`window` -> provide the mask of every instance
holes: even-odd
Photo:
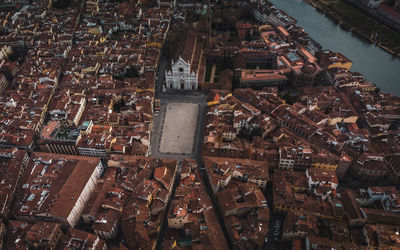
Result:
[[[184,71],[182,67],[180,67],[179,70],[179,72],[183,72]]]

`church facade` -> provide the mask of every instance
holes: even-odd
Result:
[[[166,82],[166,86],[168,89],[187,90],[198,90],[198,78],[197,73],[191,70],[190,62],[186,62],[182,57],[178,57],[177,61],[172,61],[171,70],[165,71]]]

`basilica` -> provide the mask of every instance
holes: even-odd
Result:
[[[190,62],[185,61],[181,56],[176,61],[172,61],[171,70],[166,72],[166,80],[167,88],[173,89],[186,90],[198,90],[198,78],[196,72],[191,69]]]
[[[202,43],[198,41],[197,36],[197,31],[189,30],[179,44],[178,43],[175,59],[171,61],[170,68],[166,70],[165,74],[166,80],[165,84],[167,89],[186,90],[198,90],[200,78],[200,75],[204,74],[204,65],[203,54]]]

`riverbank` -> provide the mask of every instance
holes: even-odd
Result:
[[[342,27],[344,29],[352,32],[367,41],[381,48],[391,54],[400,58],[400,34],[394,31],[373,18],[358,10],[341,0],[334,1],[318,0],[303,0],[316,8],[321,13],[325,15]]]

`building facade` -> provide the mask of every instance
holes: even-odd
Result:
[[[188,90],[197,90],[198,88],[198,81],[197,74],[193,71],[191,70],[191,66],[189,62],[187,62],[181,57],[180,57],[174,62],[173,60],[172,63],[171,70],[167,71],[166,74],[166,80],[167,88],[171,89]]]

